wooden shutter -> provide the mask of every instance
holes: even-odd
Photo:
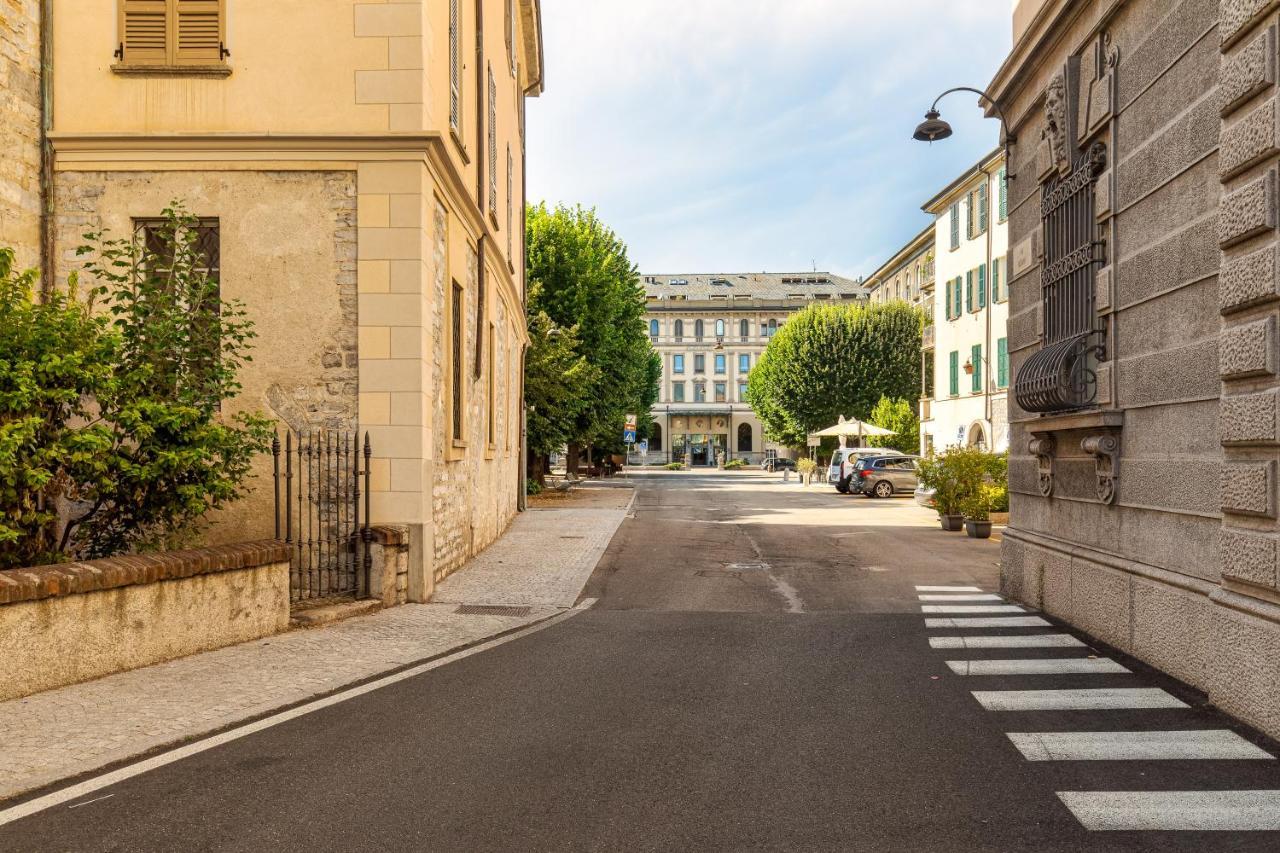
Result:
[[[958,378],[959,372],[958,351],[951,351],[949,355],[949,390],[950,396],[958,396],[959,380]]]
[[[131,65],[164,65],[168,63],[169,27],[168,0],[121,0],[119,27],[123,63]]]
[[[449,0],[449,55],[450,77],[450,127],[456,131],[460,129],[460,80],[461,76],[459,0]]]
[[[997,385],[1002,388],[1008,386],[1008,357],[1007,338],[999,338],[997,342]]]
[[[977,283],[978,290],[977,297],[977,307],[980,309],[985,307],[987,301],[986,284],[986,263],[979,266],[978,270]]]
[[[992,302],[1003,302],[1000,290],[1000,258],[995,258],[991,264],[991,282]]]
[[[959,245],[959,202],[952,204],[950,211],[950,247],[955,250]]]
[[[999,170],[998,179],[998,211],[999,221],[1004,222],[1007,218],[1007,169],[1003,167]]]
[[[971,348],[971,361],[973,365],[972,383],[971,388],[973,392],[980,392],[982,389],[982,344],[974,344]]]
[[[966,197],[966,201],[965,205],[966,211],[966,239],[972,239],[975,234],[975,212],[974,193],[970,192]]]
[[[971,270],[966,272],[965,277],[965,298],[964,302],[965,310],[972,313],[974,309],[973,276],[973,271]]]
[[[491,64],[487,69],[488,81],[488,153],[489,175],[489,210],[496,217],[498,208],[497,153],[497,137],[496,133],[497,107],[496,103],[497,95],[496,83]]]
[[[986,182],[978,188],[978,233],[984,232],[988,226],[989,207],[988,190]]]
[[[222,58],[224,10],[224,0],[173,0],[173,29],[175,50],[173,58],[175,64],[208,64],[220,62]]]

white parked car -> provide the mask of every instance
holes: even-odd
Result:
[[[900,451],[890,448],[838,448],[833,454],[828,467],[827,480],[836,487],[837,491],[846,495],[850,490],[849,485],[853,472],[854,466],[859,459],[871,456],[894,455],[901,455]]]

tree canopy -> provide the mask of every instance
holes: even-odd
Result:
[[[835,423],[841,414],[866,420],[881,397],[912,400],[920,396],[920,370],[922,315],[918,310],[902,303],[866,305],[846,304],[815,304],[793,315],[774,335],[748,379],[748,399],[771,439],[792,447],[805,445],[807,434]]]
[[[628,257],[625,244],[589,208],[539,205],[529,207],[527,219],[528,309],[531,338],[527,384],[547,386],[555,381],[567,386],[554,405],[556,411],[529,420],[530,451],[545,453],[565,443],[593,443],[608,447],[619,441],[625,415],[634,412],[646,426],[648,412],[656,398],[660,366],[644,328],[645,298],[637,270]],[[572,374],[563,373],[563,355],[544,358],[538,349],[552,346],[552,329],[571,334],[572,351],[588,368]],[[555,345],[565,349],[563,337]]]
[[[914,454],[919,452],[919,421],[914,403],[906,399],[894,399],[883,395],[870,414],[869,423],[894,431],[894,435],[867,437],[868,446],[893,448],[906,453]]]

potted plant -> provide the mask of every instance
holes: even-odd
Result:
[[[934,506],[938,513],[942,529],[949,531],[959,531],[963,525],[960,503],[961,496],[955,476],[954,465],[948,464],[947,453],[937,455],[933,455],[921,460],[918,466],[918,479],[922,486],[934,490]]]
[[[814,460],[807,458],[803,458],[797,461],[796,468],[801,477],[802,481],[806,485],[810,483],[817,466]]]
[[[967,535],[972,538],[989,538],[991,534],[992,523],[990,517],[992,503],[998,498],[1000,488],[988,483],[981,483],[965,500],[963,505],[964,523]]]

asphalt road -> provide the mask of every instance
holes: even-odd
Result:
[[[1088,649],[932,650],[927,637],[963,632],[926,630],[915,585],[970,585],[995,590],[998,545],[941,532],[907,500],[875,501],[782,485],[780,475],[640,476],[634,517],[626,520],[583,595],[600,599],[593,608],[545,630],[155,770],[0,828],[0,851],[163,850],[427,850],[1138,851],[1279,850],[1280,832],[1091,831],[1062,803],[1057,791],[1280,790],[1280,762],[1224,760],[1026,761],[1005,732],[1112,731],[1230,728],[1274,753],[1276,747],[1204,708],[1198,696],[1124,658],[1098,650],[1135,670],[1121,675],[957,676],[944,660],[1079,658]],[[1192,705],[1191,709],[991,712],[969,691],[1120,687],[1161,687]],[[1028,634],[999,628],[969,634]]]

